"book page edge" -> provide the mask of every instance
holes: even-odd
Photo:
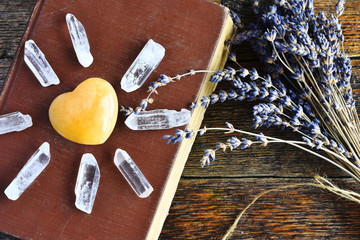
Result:
[[[147,234],[146,239],[151,240],[158,239],[165,221],[182,174],[183,170],[196,136],[191,139],[187,139],[182,142],[176,155],[173,166],[166,182],[165,187],[159,202],[154,216]],[[226,39],[230,39],[233,31],[233,23],[228,13],[228,9],[224,8],[225,15],[225,19],[221,35],[220,33],[216,48],[210,62],[208,69],[216,71],[224,67],[229,53],[224,50],[224,43]],[[193,110],[192,116],[188,125],[187,128],[194,129],[199,129],[200,126],[203,120],[206,109],[202,107],[199,107]],[[203,83],[197,96],[199,99],[212,93],[216,89],[216,84],[209,82],[212,73],[207,73],[204,79]]]

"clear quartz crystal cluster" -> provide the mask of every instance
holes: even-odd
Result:
[[[83,67],[87,67],[91,65],[93,61],[93,57],[90,51],[90,47],[88,39],[85,30],[84,26],[81,23],[73,14],[68,13],[66,16],[66,20],[68,28],[74,49],[79,62]]]
[[[12,200],[17,200],[22,194],[40,174],[50,162],[50,146],[48,142],[44,142],[30,158],[18,174],[10,184],[5,190],[4,192],[7,197]]]
[[[21,131],[31,126],[32,126],[32,119],[30,115],[25,115],[20,112],[12,112],[14,113],[3,114],[5,115],[0,115],[0,135],[3,134],[16,131]]]
[[[99,184],[100,178],[100,172],[98,164],[95,158],[92,154],[87,153],[83,155],[81,161],[76,182],[75,191],[76,198],[75,205],[78,209],[87,213],[90,214],[92,210],[94,203]]]
[[[123,77],[121,81],[121,86],[124,91],[128,92],[132,92],[141,87],[151,73],[158,65],[161,61],[165,55],[165,48],[159,44],[150,39],[146,44],[132,64]]]
[[[52,85],[56,85],[60,83],[60,81],[56,74],[45,57],[43,53],[35,43],[33,40],[29,40],[25,42],[24,56],[24,60],[27,65],[36,77],[42,86],[45,87]]]
[[[141,198],[145,198],[149,196],[152,192],[153,188],[143,174],[127,152],[121,149],[117,149],[115,153],[114,159],[114,163],[119,170],[125,178],[137,195]]]
[[[151,130],[168,129],[184,125],[189,123],[191,117],[191,113],[188,109],[183,109],[180,111],[164,109],[159,109],[155,110],[147,111],[142,111],[136,114],[134,113],[130,114],[124,123],[132,130]]]

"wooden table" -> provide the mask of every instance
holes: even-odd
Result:
[[[317,158],[284,144],[271,145],[265,148],[255,147],[244,151],[238,150],[228,153],[218,154],[215,162],[209,167],[201,168],[199,161],[205,148],[213,148],[216,142],[225,140],[229,137],[219,132],[210,132],[205,135],[197,138],[185,168],[168,217],[159,239],[217,239],[221,238],[239,213],[255,196],[264,190],[295,183],[312,182],[315,174],[326,175],[340,186],[360,192],[360,186],[336,168]],[[298,187],[270,193],[261,198],[247,211],[233,235],[233,239],[360,239],[360,206],[355,203],[344,200],[326,191],[310,187]],[[1,87],[36,0],[1,0],[0,7],[0,86]],[[203,124],[208,127],[223,126],[225,121],[229,121],[238,128],[250,131],[253,103],[228,102],[211,106],[207,112]],[[349,0],[342,18],[346,53],[351,57],[353,66],[353,80],[358,81],[360,77],[360,39],[358,34],[360,30],[360,3],[356,0]],[[223,4],[239,12],[245,25],[254,20],[248,0],[223,0]],[[249,45],[245,44],[235,48],[244,67],[259,66],[256,56],[249,49]],[[281,137],[285,139],[298,139],[297,135],[272,128],[260,130],[267,135]],[[316,11],[333,11],[337,0],[315,0]],[[0,234],[1,239],[14,239],[10,236]],[[226,88],[226,84],[221,84],[218,88]],[[356,97],[359,101],[359,94],[355,90]],[[360,85],[356,84],[354,88],[359,89]]]

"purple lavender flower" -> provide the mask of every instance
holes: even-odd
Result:
[[[340,0],[335,8],[337,14],[328,16],[322,12],[315,14],[313,0],[274,0],[271,6],[262,6],[258,0],[250,0],[258,23],[249,25],[240,30],[241,21],[235,13],[230,14],[238,29],[228,44],[238,45],[245,41],[249,42],[264,66],[265,76],[261,76],[256,68],[248,69],[240,67],[236,69],[228,67],[213,74],[209,81],[216,83],[225,80],[231,82],[231,89],[222,89],[208,96],[203,96],[201,100],[201,106],[207,108],[211,104],[230,100],[237,101],[257,101],[253,109],[253,128],[274,126],[299,133],[302,145],[320,150],[324,150],[335,158],[334,162],[344,170],[359,180],[356,176],[360,176],[360,140],[358,136],[360,129],[360,122],[357,114],[351,86],[351,60],[345,56],[342,48],[344,37],[338,17],[344,12],[344,0]],[[218,142],[214,150],[207,149],[201,161],[203,167],[215,159],[215,150],[233,150],[237,148],[246,149],[256,142],[264,146],[274,141],[260,133],[255,141],[245,138],[230,137],[225,143]],[[191,133],[178,131],[174,136],[167,136],[166,139],[171,142],[179,142]],[[227,123],[228,133],[233,133],[237,131],[232,125]],[[229,59],[236,62],[236,53],[230,53]],[[202,134],[206,133],[206,129],[198,131]],[[291,143],[296,145],[299,141]]]

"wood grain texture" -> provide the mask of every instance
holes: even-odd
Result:
[[[336,179],[340,186],[360,191],[343,173],[322,160],[285,145],[275,145],[264,148],[252,148],[245,151],[235,151],[230,153],[218,154],[217,159],[212,166],[201,169],[199,161],[205,148],[213,147],[217,141],[228,139],[223,134],[213,132],[196,139],[160,239],[219,239],[225,232],[239,212],[251,201],[254,196],[263,190],[277,187],[281,185],[303,182],[309,182],[314,174],[325,174]],[[353,203],[341,199],[325,191],[308,187],[291,189],[266,195],[250,209],[241,221],[232,239],[358,239],[360,232],[360,207]],[[5,0],[0,3],[0,87],[3,82],[36,0]],[[246,130],[250,129],[252,103],[227,102],[229,103],[212,105],[207,111],[203,124],[209,127],[216,126],[223,126],[225,120],[231,122],[237,127]],[[356,0],[348,0],[345,13],[341,20],[346,41],[345,45],[346,53],[353,58],[353,80],[360,80],[360,39],[358,34],[360,29],[360,3]],[[222,4],[238,11],[245,25],[254,20],[248,0],[223,0]],[[248,66],[257,66],[256,57],[247,44],[235,48],[242,62]],[[315,0],[316,11],[333,11],[337,0]],[[280,136],[287,139],[297,139],[297,135],[286,132],[280,132],[276,129],[261,129],[261,131],[272,136]],[[227,88],[226,84],[221,83],[218,88]],[[0,235],[1,240],[9,236]],[[355,97],[359,99],[358,90]],[[360,89],[359,84],[354,87]]]
[[[22,1],[16,1],[6,0],[0,2],[0,88],[1,88],[15,53],[25,29],[29,17],[36,2],[36,0]]]
[[[342,199],[325,191],[311,187],[305,186],[270,193],[259,199],[246,213],[240,221],[238,226],[231,239],[359,239],[360,225],[359,215],[360,209],[356,204]],[[312,181],[308,179],[267,178],[263,179],[255,178],[237,179],[183,179],[180,184],[160,239],[220,239],[226,231],[238,214],[256,195],[265,190],[296,183],[302,183]],[[335,181],[343,188],[353,188],[354,181],[349,180]]]

